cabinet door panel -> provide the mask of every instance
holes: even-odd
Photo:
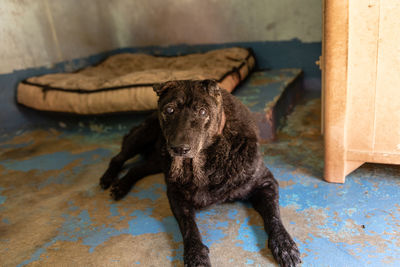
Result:
[[[375,115],[375,126],[374,151],[385,153],[400,153],[400,14],[400,1],[393,0],[391,1],[381,1],[379,27],[378,67],[377,78],[377,86],[375,106],[376,106]]]
[[[348,52],[348,78],[347,83],[348,89],[347,124],[346,122],[347,134],[347,145],[350,150],[363,150],[371,151],[373,147],[375,102],[376,78],[378,46],[379,22],[379,0],[372,0],[370,1],[349,1],[349,29]]]

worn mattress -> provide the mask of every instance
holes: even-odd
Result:
[[[173,57],[152,56],[145,54],[125,53],[112,56],[96,66],[92,66],[73,73],[60,73],[28,78],[19,84],[17,90],[17,100],[20,104],[39,110],[80,114],[103,114],[120,112],[139,111],[156,109],[158,96],[153,92],[152,85],[170,80],[191,79],[216,79],[225,90],[231,91],[248,75],[255,65],[255,59],[250,49],[235,47],[216,50],[205,53],[199,53]]]

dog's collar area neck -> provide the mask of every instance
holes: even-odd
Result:
[[[222,134],[222,132],[224,128],[226,120],[225,112],[222,110],[221,120],[220,123],[218,131],[218,134]]]

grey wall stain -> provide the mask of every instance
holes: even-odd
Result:
[[[0,60],[0,73],[8,73],[14,70],[50,65],[60,61],[60,57],[65,61],[123,47],[135,47],[155,45],[198,44],[214,44],[234,42],[291,40],[296,38],[303,42],[321,42],[321,0],[283,0],[279,1],[269,0],[252,0],[248,1],[234,0],[206,0],[202,1],[188,0],[146,0],[80,1],[76,0],[64,1],[60,0],[24,1],[9,1],[0,3]],[[46,5],[50,13],[51,21],[46,13]],[[54,43],[54,34],[58,41]]]

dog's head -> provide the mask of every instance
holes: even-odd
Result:
[[[221,90],[216,81],[212,80],[184,80],[180,81],[170,81],[154,86],[154,90],[159,97],[158,106],[158,114],[161,128],[167,144],[168,151],[172,157],[182,157],[193,158],[204,148],[212,142],[213,137],[221,133],[225,119],[223,115]]]

